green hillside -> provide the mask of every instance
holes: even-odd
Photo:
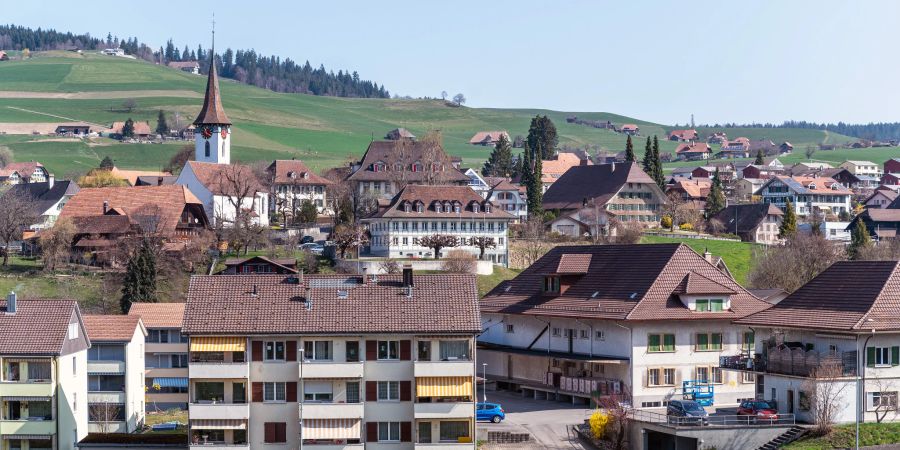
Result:
[[[498,129],[507,130],[511,136],[526,134],[532,116],[546,113],[557,125],[561,145],[598,146],[603,150],[618,151],[624,149],[625,137],[614,132],[566,123],[566,116],[639,124],[643,136],[657,134],[663,138],[669,127],[608,113],[584,112],[563,112],[533,109],[454,108],[439,101],[338,98],[276,93],[222,79],[223,102],[229,116],[235,124],[234,158],[244,161],[299,157],[319,169],[341,164],[348,156],[359,157],[372,137],[379,139],[391,128],[404,127],[420,136],[432,129],[441,129],[448,152],[462,157],[466,165],[480,165],[490,152],[490,148],[468,145],[468,139],[477,131]],[[148,120],[154,127],[158,109],[166,110],[171,125],[175,112],[189,122],[199,110],[206,78],[141,61],[91,54],[46,52],[24,61],[0,62],[0,123],[52,123],[70,120],[106,124],[127,119]],[[12,148],[18,160],[41,160],[57,173],[65,174],[92,168],[107,154],[122,167],[157,169],[183,144],[128,145],[105,139],[89,143],[79,141],[61,142],[28,135],[0,135],[0,144]],[[808,144],[844,142],[851,138],[813,130],[749,129],[745,135],[755,138],[760,131],[775,142],[790,140],[799,150]],[[122,104],[128,98],[136,99],[137,107],[129,113],[124,111]],[[635,144],[637,154],[642,155],[644,137],[638,137]],[[663,150],[672,151],[676,144],[662,141]]]

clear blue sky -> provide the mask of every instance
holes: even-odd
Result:
[[[572,111],[607,111],[664,123],[686,123],[694,113],[697,123],[802,120],[839,122],[900,121],[900,56],[896,50],[900,41],[900,1],[612,1],[377,1],[206,1],[141,3],[141,8],[122,1],[28,1],[3,9],[2,22],[104,35],[133,36],[157,47],[171,37],[181,47],[209,43],[210,15],[216,11],[217,47],[248,48],[331,68],[357,70],[362,77],[385,84],[392,93],[416,96],[465,93],[470,107],[533,107]]]

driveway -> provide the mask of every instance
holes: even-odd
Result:
[[[494,424],[487,422],[479,422],[478,427],[490,431],[529,432],[537,444],[530,448],[553,449],[579,450],[589,448],[582,445],[576,437],[568,432],[569,426],[581,423],[588,417],[591,411],[583,406],[575,407],[568,403],[544,400],[536,400],[522,397],[518,394],[504,391],[488,392],[487,398],[488,402],[500,403],[506,414],[506,420],[498,424]],[[504,445],[487,445],[484,450],[517,448],[522,449],[529,448],[520,444],[508,444]]]

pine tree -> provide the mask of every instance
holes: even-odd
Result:
[[[755,165],[763,165],[765,164],[764,159],[764,157],[762,149],[759,149],[754,162]]]
[[[483,164],[482,175],[486,176],[503,177],[511,176],[514,169],[512,158],[512,147],[505,135],[502,134],[488,160]]]
[[[141,245],[132,254],[128,262],[123,283],[122,297],[120,303],[123,314],[127,314],[133,302],[156,302],[156,257],[151,244],[148,240],[144,240]]]
[[[850,244],[847,249],[850,259],[857,259],[860,255],[861,251],[872,244],[871,238],[867,228],[863,220],[859,219],[858,218],[856,227],[852,231]]]
[[[726,201],[720,177],[718,167],[713,176],[711,188],[706,200],[706,208],[707,218],[712,217],[726,207],[725,206]]]
[[[159,110],[156,130],[155,130],[157,134],[165,136],[169,131],[169,129],[164,112],[161,110]]]
[[[555,154],[558,143],[558,137],[557,130],[554,123],[546,116],[537,115],[532,119],[526,141],[532,149],[542,148],[538,158],[549,159]]]
[[[634,152],[633,144],[631,135],[628,135],[626,140],[625,157],[625,162],[634,162],[636,159]]]
[[[651,138],[648,135],[647,140],[645,147],[645,151],[642,163],[642,166],[645,173],[652,177],[656,174],[655,165],[655,161],[652,148]]]
[[[134,123],[132,119],[128,118],[125,122],[122,129],[122,136],[125,138],[130,138],[134,136]]]
[[[520,173],[520,184],[527,187],[531,183],[531,179],[533,175],[533,155],[530,147],[526,141],[523,149],[522,156],[520,159],[519,169]]]
[[[527,204],[529,215],[531,217],[540,217],[543,215],[542,200],[542,160],[540,156],[542,151],[539,143],[538,146],[534,151],[531,173],[529,176],[529,182],[526,186]],[[527,166],[524,171],[529,172]]]
[[[105,170],[110,170],[114,167],[114,163],[112,159],[108,156],[105,156],[101,162],[99,166],[100,169]]]
[[[779,228],[779,236],[784,239],[791,237],[797,232],[797,218],[792,204],[789,199],[786,204],[781,226]]]
[[[653,157],[653,173],[649,174],[656,182],[659,187],[665,192],[665,176],[661,159],[660,154],[659,142],[657,136],[654,134],[652,147]]]

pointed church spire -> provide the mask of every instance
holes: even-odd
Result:
[[[226,115],[220,99],[219,86],[215,61],[215,52],[214,29],[213,30],[213,43],[210,52],[210,62],[207,85],[205,95],[204,103],[199,114],[193,123],[195,125],[213,124],[224,125],[231,125],[230,121]]]

